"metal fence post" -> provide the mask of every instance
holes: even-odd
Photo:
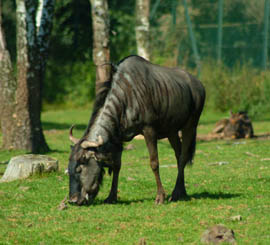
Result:
[[[222,58],[222,38],[223,26],[222,28],[223,22],[223,0],[219,0],[218,3],[218,27],[217,44],[217,59],[218,63],[220,63]]]
[[[264,70],[266,70],[267,66],[268,54],[268,38],[269,20],[269,0],[265,0],[264,15],[264,24],[263,41],[264,39],[263,47],[263,51],[262,58],[263,56],[262,65]]]
[[[153,5],[152,9],[150,13],[150,18],[148,19],[152,20],[153,19],[160,4],[160,1],[162,0],[156,0],[154,4]]]
[[[172,18],[172,26],[175,27],[176,23],[176,14],[177,4],[176,0],[170,0],[172,1],[171,4]]]
[[[197,47],[196,40],[194,35],[190,18],[188,10],[187,0],[183,0],[185,12],[186,22],[187,20],[188,29],[191,41],[193,53],[194,53],[196,65],[197,67],[198,76],[200,76],[200,69],[201,71],[200,63],[200,59]]]

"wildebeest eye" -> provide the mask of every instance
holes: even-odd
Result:
[[[82,171],[82,167],[79,165],[80,166],[76,167],[76,172],[79,173]]]

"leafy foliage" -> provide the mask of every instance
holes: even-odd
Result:
[[[224,111],[232,110],[233,111],[247,111],[251,117],[257,116],[266,112],[270,109],[270,102],[266,99],[270,96],[269,92],[270,82],[270,73],[261,71],[249,65],[243,66],[239,65],[229,69],[226,65],[217,65],[214,61],[204,63],[201,79],[206,86],[207,94],[207,102],[209,106],[217,110]]]
[[[268,72],[262,73],[253,68],[261,66],[262,50],[262,40],[264,0],[253,1],[239,0],[232,0],[224,1],[223,36],[223,42],[222,53],[223,65],[217,67],[214,61],[217,55],[217,35],[218,1],[206,0],[208,1],[188,0],[189,11],[199,51],[202,61],[202,80],[209,91],[208,96],[209,105],[219,110],[248,110],[252,115],[264,113],[270,104],[265,100],[269,94]],[[55,2],[55,16],[50,48],[46,79],[43,91],[45,104],[71,104],[80,105],[90,101],[94,98],[95,68],[92,61],[92,33],[91,8],[90,1],[78,0],[60,0]],[[186,22],[182,1],[162,1],[156,0],[151,2],[150,18],[151,24],[151,41],[152,61],[161,65],[172,66],[180,65],[190,71],[195,68],[195,64]],[[111,31],[111,60],[115,63],[127,55],[136,53],[135,30],[135,0],[109,0]],[[15,63],[15,14],[15,0],[3,0],[3,20],[7,38],[8,47]]]
[[[82,106],[90,102],[94,98],[95,90],[95,67],[93,63],[88,61],[82,62],[77,61],[76,63],[70,64],[60,63],[59,66],[55,66],[55,63],[48,62],[48,70],[46,80],[47,81],[44,85],[44,95],[48,104],[52,103],[65,104],[71,106]]]

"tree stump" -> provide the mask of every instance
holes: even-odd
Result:
[[[31,154],[27,155],[23,155],[11,158],[11,159],[8,164],[7,168],[3,176],[0,180],[0,182],[6,182],[13,181],[19,179],[23,179],[28,177],[34,174],[40,174],[44,172],[48,172],[57,171],[58,169],[58,160],[52,158],[45,155],[38,155]]]

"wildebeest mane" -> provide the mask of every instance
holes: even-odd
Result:
[[[99,111],[103,106],[105,102],[105,100],[111,87],[111,80],[108,80],[108,81],[101,83],[98,85],[99,87],[97,91],[98,91],[98,94],[96,96],[93,108],[93,110],[90,122],[89,121],[88,129],[91,127]]]
[[[97,116],[99,111],[103,106],[105,102],[107,96],[111,88],[111,87],[113,80],[113,74],[117,72],[117,68],[123,61],[132,56],[137,56],[135,55],[131,55],[127,57],[126,57],[119,61],[116,65],[112,63],[105,63],[100,66],[105,65],[111,64],[111,71],[109,80],[97,84],[96,86],[98,86],[96,90],[97,92],[95,100],[91,117],[86,131],[85,136],[88,134],[89,130],[93,124]]]
[[[99,111],[103,106],[105,102],[107,96],[111,88],[112,80],[113,75],[116,70],[116,66],[110,63],[111,67],[111,72],[109,80],[96,84],[97,88],[96,90],[97,92],[94,104],[92,113],[91,118],[88,125],[85,135],[88,133],[90,128],[93,124]]]

